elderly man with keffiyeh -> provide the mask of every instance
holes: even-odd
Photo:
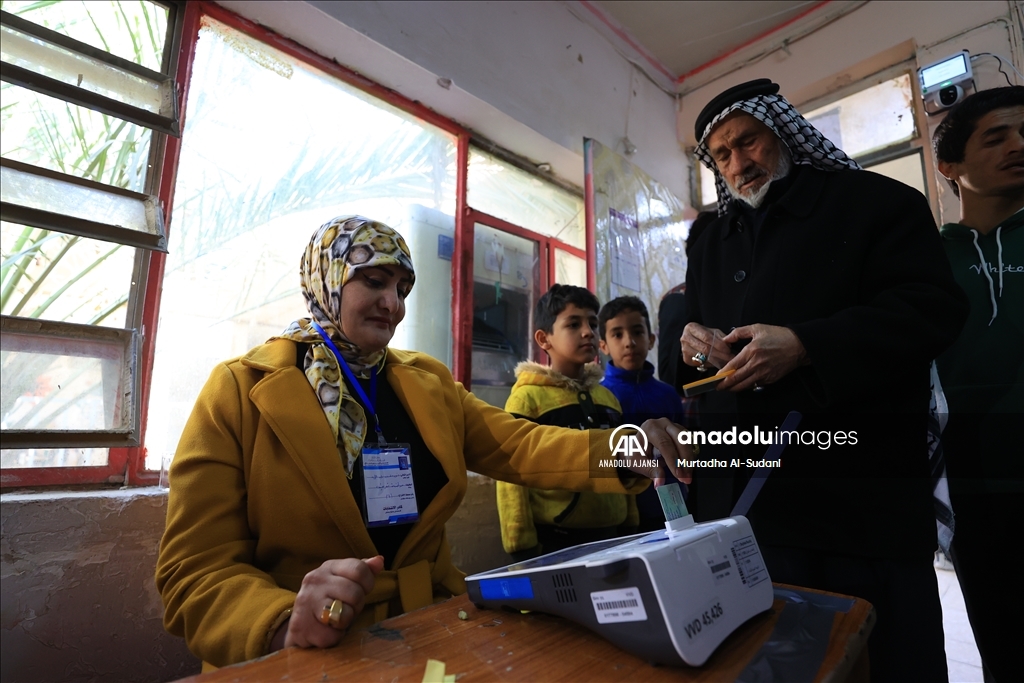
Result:
[[[748,513],[773,580],[862,597],[874,604],[878,619],[869,642],[872,680],[918,681],[947,680],[941,614],[932,560],[937,543],[926,449],[930,362],[956,338],[966,316],[966,300],[952,278],[927,200],[916,189],[862,169],[811,125],[778,92],[780,86],[762,78],[730,88],[710,102],[696,119],[697,156],[715,174],[719,217],[704,232],[690,254],[686,293],[690,317],[683,334],[680,382],[697,380],[714,368],[734,371],[701,406],[703,430],[775,431],[790,410],[802,414],[798,436],[782,452],[782,467],[773,471]],[[699,519],[726,515],[748,476],[741,467],[728,474],[696,470],[692,502]],[[749,443],[707,447],[708,458],[764,458],[766,445]]]

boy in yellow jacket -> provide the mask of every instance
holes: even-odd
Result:
[[[550,357],[550,367],[527,361],[516,367],[517,380],[504,408],[512,414],[542,424],[580,429],[609,428],[618,425],[622,409],[613,394],[599,383],[603,375],[600,365],[594,362],[598,346],[598,299],[582,287],[555,284],[538,302],[535,311],[535,341]],[[635,531],[639,521],[634,495],[623,494],[576,493],[568,491],[534,489],[497,481],[497,501],[504,550],[517,561],[580,544],[619,536]]]

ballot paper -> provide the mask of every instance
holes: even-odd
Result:
[[[658,497],[667,523],[677,519],[682,518],[689,515],[681,489],[681,485],[677,482],[673,482],[661,486],[657,488]]]

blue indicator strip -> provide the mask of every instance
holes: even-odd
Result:
[[[533,599],[534,595],[531,580],[527,577],[513,577],[515,578],[487,579],[481,580],[479,584],[482,597],[488,600],[513,599]]]

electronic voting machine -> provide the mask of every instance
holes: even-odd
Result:
[[[695,525],[689,516],[677,521],[678,529],[624,537],[577,546],[466,578],[470,599],[479,607],[537,611],[564,617],[590,629],[625,650],[654,663],[701,666],[728,635],[745,621],[773,605],[773,587],[748,521],[743,515]]]
[[[746,514],[770,472],[760,467],[753,475],[728,518],[697,524],[687,511],[678,483],[657,488],[667,521],[665,530],[579,545],[516,564],[467,577],[468,596],[478,607],[537,611],[564,617],[588,628],[632,654],[659,664],[701,666],[736,627],[773,606],[773,586]],[[783,420],[783,430],[796,430],[802,415],[793,411]],[[765,455],[771,460],[780,457],[784,444],[771,445]]]

